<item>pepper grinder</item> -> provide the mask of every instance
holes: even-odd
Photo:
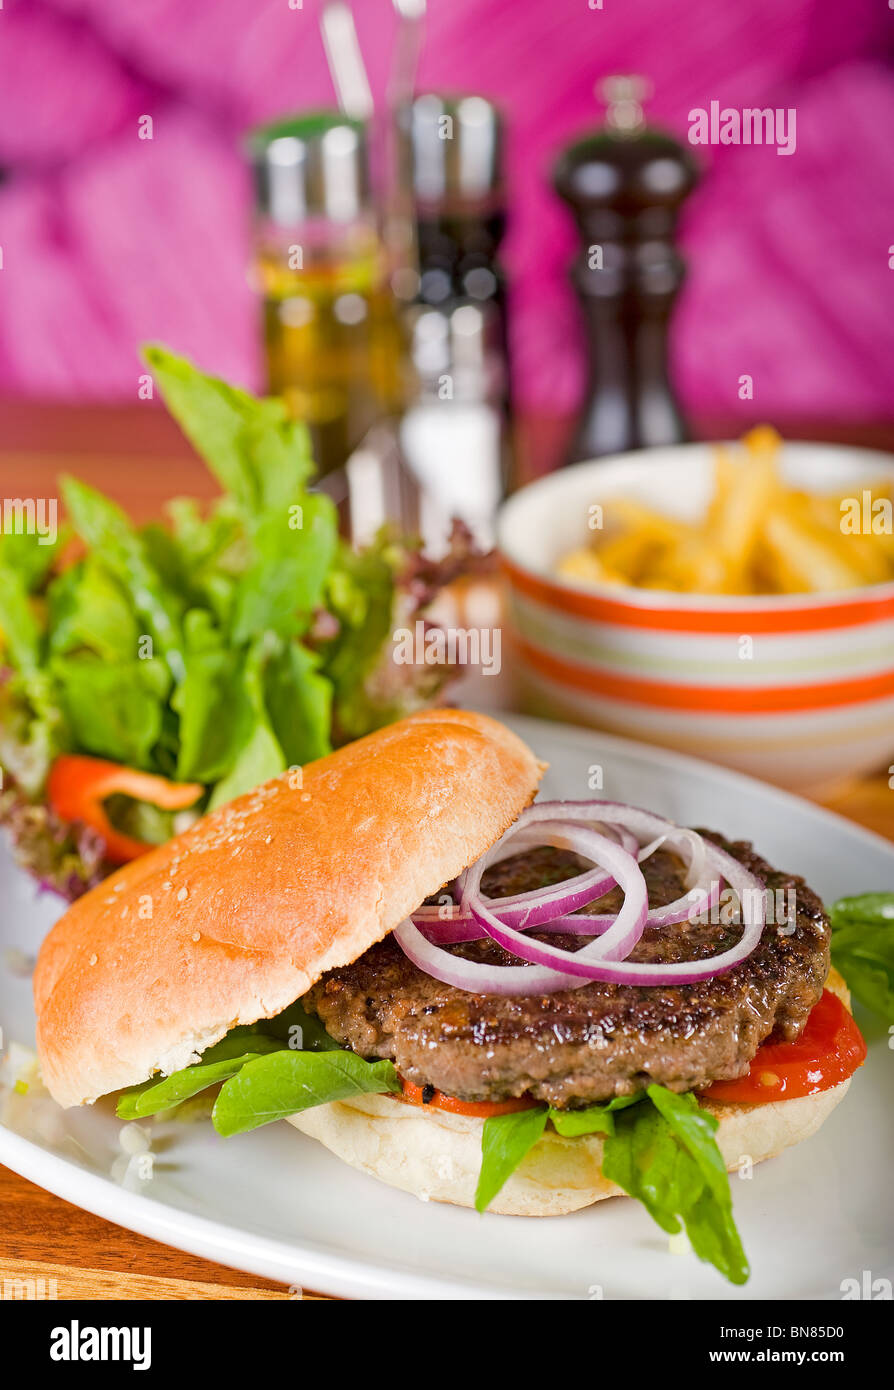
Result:
[[[589,357],[588,387],[566,463],[637,448],[682,442],[689,435],[668,376],[668,326],[685,267],[674,242],[680,207],[697,182],[697,166],[689,151],[672,137],[644,123],[643,102],[651,92],[648,82],[638,77],[610,77],[596,88],[608,106],[604,126],[565,149],[556,165],[554,181],[557,192],[572,207],[582,244],[569,273],[583,310]]]

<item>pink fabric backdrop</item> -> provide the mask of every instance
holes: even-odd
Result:
[[[601,12],[584,0],[431,0],[422,87],[480,91],[501,101],[510,123],[509,169],[514,225],[505,251],[513,282],[513,335],[520,396],[526,404],[559,410],[574,402],[582,380],[576,314],[564,277],[574,238],[565,212],[547,186],[557,147],[596,118],[593,83],[610,72],[639,71],[654,80],[650,117],[685,136],[689,108],[709,105],[796,107],[798,144],[791,158],[767,148],[723,147],[699,151],[706,172],[687,214],[683,236],[691,270],[673,333],[676,375],[687,406],[704,412],[736,409],[738,376],[751,373],[762,415],[890,416],[894,356],[894,273],[887,264],[894,239],[894,93],[890,65],[894,14],[879,0],[723,0],[605,0]],[[312,0],[297,10],[279,0],[7,0],[0,14],[0,222],[0,393],[65,398],[133,398],[137,389],[136,343],[160,337],[211,368],[251,385],[260,381],[256,308],[246,283],[248,187],[239,151],[239,135],[251,124],[288,109],[332,101]],[[384,90],[393,20],[389,0],[354,0],[377,96]],[[154,140],[137,139],[138,117],[153,115]]]

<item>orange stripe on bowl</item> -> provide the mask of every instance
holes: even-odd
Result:
[[[584,691],[657,707],[704,712],[755,714],[821,709],[862,703],[894,694],[894,671],[855,679],[787,687],[705,687],[623,676],[594,667],[585,667],[542,651],[519,639],[518,647],[525,660],[552,680]]]
[[[701,633],[739,634],[806,632],[863,625],[894,618],[894,591],[873,597],[801,607],[770,606],[729,609],[654,607],[616,599],[557,584],[522,569],[501,554],[500,561],[512,585],[549,608],[594,621],[634,628]],[[888,591],[891,585],[877,586]]]

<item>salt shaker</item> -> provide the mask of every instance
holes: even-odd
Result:
[[[505,288],[498,252],[506,221],[502,169],[501,119],[494,105],[478,94],[453,98],[431,93],[418,96],[399,113],[414,193],[419,254],[419,294],[407,317],[411,356],[419,385],[419,395],[401,423],[401,446],[423,490],[422,531],[433,554],[443,548],[453,516],[462,518],[485,549],[493,543],[492,521],[505,489],[508,460],[509,372],[507,344]]]

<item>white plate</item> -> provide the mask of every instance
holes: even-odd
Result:
[[[421,1203],[355,1172],[283,1123],[224,1142],[207,1123],[155,1127],[155,1175],[140,1191],[128,1191],[110,1177],[120,1126],[108,1105],[62,1113],[50,1102],[6,1095],[1,1105],[0,1162],[61,1196],[105,1218],[180,1248],[298,1287],[341,1295],[379,1298],[836,1299],[846,1277],[894,1278],[894,1205],[890,1200],[890,1155],[894,1149],[894,1106],[890,1105],[892,1059],[884,1026],[863,1016],[871,1052],[845,1100],[815,1139],[755,1169],[751,1181],[732,1179],[736,1216],[754,1273],[745,1290],[736,1290],[691,1255],[670,1255],[665,1237],[635,1203],[620,1198],[568,1217],[531,1221]],[[592,768],[602,767],[603,796],[653,808],[683,823],[701,824],[752,840],[778,866],[798,872],[824,897],[894,887],[894,849],[881,839],[803,801],[732,772],[654,748],[599,734],[513,717],[507,719],[551,765],[543,787],[546,796],[588,797]],[[32,886],[2,853],[0,891],[4,905],[0,949],[13,945],[32,955],[55,913],[51,898],[35,898]],[[7,1043],[34,1039],[29,983],[0,966],[0,1016]]]

